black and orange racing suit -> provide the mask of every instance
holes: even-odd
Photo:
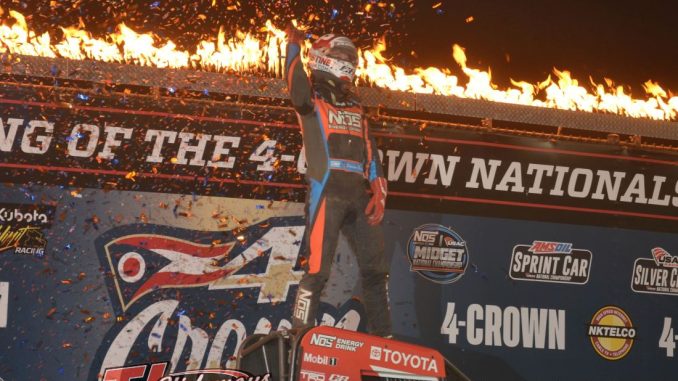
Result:
[[[362,281],[363,301],[366,311],[369,332],[381,336],[391,335],[391,323],[387,292],[388,268],[384,253],[383,231],[380,224],[370,225],[364,212],[370,198],[368,191],[370,182],[378,177],[383,177],[381,164],[374,140],[370,133],[367,120],[357,99],[349,92],[341,91],[336,82],[316,79],[311,83],[300,60],[300,45],[288,42],[286,61],[286,77],[289,93],[301,127],[307,166],[306,179],[309,185],[306,201],[306,247],[308,256],[305,266],[306,272],[300,281],[293,313],[293,327],[298,327],[314,324],[320,296],[329,276],[340,232],[343,232],[356,256]]]

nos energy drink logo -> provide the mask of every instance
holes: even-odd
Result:
[[[456,281],[465,273],[469,260],[469,255],[466,243],[461,236],[449,228],[438,224],[425,224],[415,229],[409,240],[407,252],[411,267],[411,271],[415,271],[427,279],[439,283],[451,283]]]
[[[247,335],[290,327],[290,318],[296,287],[303,273],[300,268],[304,223],[303,217],[272,218],[250,226],[235,235],[233,231],[203,231],[148,224],[137,224],[118,227],[108,231],[96,239],[95,243],[101,264],[107,271],[106,281],[111,302],[117,318],[100,345],[90,370],[89,380],[101,380],[106,370],[160,361],[168,362],[167,371],[173,373],[204,369],[231,368],[235,365],[233,356]],[[325,323],[364,331],[365,325],[361,318],[362,309],[358,302],[351,299],[339,309],[323,303],[319,313]]]

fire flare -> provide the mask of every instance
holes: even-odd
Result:
[[[238,32],[230,36],[221,28],[215,40],[203,40],[197,43],[193,52],[179,49],[171,40],[163,40],[152,33],[139,34],[124,24],[118,25],[116,32],[101,38],[93,37],[83,26],[62,28],[63,38],[54,44],[49,33],[38,34],[29,28],[23,15],[15,11],[9,11],[9,18],[0,23],[0,53],[48,57],[60,57],[77,60],[89,59],[98,61],[126,63],[163,68],[190,68],[209,71],[266,74],[276,76],[282,75],[285,46],[285,33],[268,21],[260,29],[258,34]],[[597,83],[590,79],[591,87],[585,87],[567,71],[554,68],[553,75],[538,84],[511,80],[512,87],[501,88],[492,82],[491,72],[469,67],[463,47],[453,45],[452,56],[463,72],[465,85],[450,69],[432,67],[407,70],[391,63],[381,54],[387,49],[383,38],[371,49],[361,51],[357,75],[361,83],[393,90],[487,100],[491,101],[590,112],[599,111],[633,117],[675,121],[678,113],[678,96],[673,96],[657,83],[648,80],[643,87],[647,95],[645,99],[634,98],[621,86],[606,78],[604,83]],[[311,44],[307,40],[306,49]]]

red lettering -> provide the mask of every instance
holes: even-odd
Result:
[[[110,368],[106,370],[103,377],[103,381],[130,381],[134,379],[143,378],[147,365],[139,365],[137,366],[114,368]]]
[[[158,363],[152,364],[147,378],[147,381],[159,381],[164,375],[168,364],[169,363],[166,362],[162,363]]]

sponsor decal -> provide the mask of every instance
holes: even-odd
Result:
[[[637,258],[634,263],[631,284],[631,288],[634,292],[643,293],[649,293],[667,295],[678,295],[678,256],[674,256],[661,247],[656,247],[651,250],[652,258]]]
[[[370,359],[373,360],[381,360],[382,353],[382,349],[381,347],[371,346],[370,353]]]
[[[410,264],[410,270],[415,272],[432,281],[439,283],[451,283],[457,281],[464,274],[469,262],[469,253],[466,243],[461,236],[449,228],[438,224],[424,224],[415,229],[408,242],[407,253]]]
[[[447,336],[448,343],[456,344],[461,330],[465,328],[465,335],[461,334],[469,345],[515,348],[517,347],[542,350],[566,350],[566,311],[561,309],[532,308],[513,306],[506,306],[471,304],[457,314],[455,302],[448,302],[440,333]]]
[[[613,306],[605,306],[597,311],[593,316],[589,325],[587,334],[589,336],[594,349],[600,356],[608,360],[619,360],[625,357],[631,349],[637,333],[627,313],[619,307]]]
[[[362,134],[362,115],[358,112],[353,112],[345,110],[337,110],[331,107],[328,111],[328,122],[330,129],[352,132],[356,134]]]
[[[253,375],[245,371],[234,369],[203,369],[179,372],[166,372],[169,367],[169,362],[133,365],[106,369],[103,374],[102,381],[270,381],[270,373],[259,375]]]
[[[572,243],[544,241],[535,241],[530,245],[516,245],[513,249],[510,266],[510,277],[515,280],[576,284],[586,284],[589,278],[592,256],[591,251],[580,249],[574,249]]]
[[[296,303],[293,311],[294,317],[304,322],[308,321],[309,316],[308,316],[310,308],[312,292],[306,289],[300,288],[298,294]]]
[[[55,210],[55,207],[47,205],[23,204],[0,204],[0,253],[7,251],[12,251],[16,254],[40,257],[44,256],[47,243],[43,229],[51,227]]]
[[[373,346],[371,346],[370,355],[370,359],[373,360],[388,363],[391,365],[402,366],[422,371],[433,372],[438,372],[438,365],[434,358],[431,358],[411,353],[403,352],[398,350]]]
[[[304,381],[325,381],[326,378],[324,373],[306,370],[301,370],[301,380]]]
[[[337,358],[324,355],[310,353],[306,352],[303,356],[303,361],[306,362],[319,365],[326,365],[337,366]]]
[[[330,381],[349,381],[349,376],[345,375],[337,374],[334,374],[334,373],[330,375],[329,380]]]
[[[267,333],[272,330],[290,327],[295,288],[303,273],[300,267],[300,251],[304,228],[304,217],[274,217],[234,232],[192,230],[149,224],[136,224],[117,227],[103,234],[94,241],[101,264],[107,271],[106,282],[117,320],[103,339],[90,369],[90,380],[100,379],[106,369],[138,364],[151,357],[169,361],[168,371],[173,373],[198,369],[231,368],[235,365],[233,356],[246,336],[253,333]],[[359,316],[357,302],[350,300],[339,309],[322,303],[319,312],[339,321],[349,313]]]
[[[334,336],[322,334],[318,334],[314,333],[311,338],[310,344],[323,347],[336,349],[343,350],[351,352],[355,352],[365,344],[360,341],[342,338],[340,337],[338,338]]]
[[[313,345],[321,346],[323,347],[332,348],[336,339],[336,337],[328,335],[314,333],[312,336],[310,343]]]

